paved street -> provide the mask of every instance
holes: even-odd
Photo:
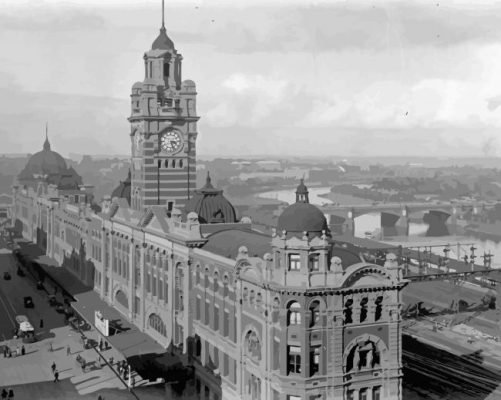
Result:
[[[126,389],[124,384],[117,376],[114,371],[101,360],[95,349],[83,349],[80,334],[64,323],[64,315],[58,313],[48,304],[48,296],[46,292],[37,290],[32,276],[20,277],[16,275],[15,261],[10,251],[4,248],[5,243],[0,240],[0,345],[6,345],[13,349],[23,344],[21,339],[12,339],[16,315],[26,315],[34,327],[38,338],[37,342],[30,344],[24,344],[26,351],[24,356],[5,358],[0,354],[0,388],[11,387],[16,388],[16,399],[49,399],[96,398],[98,393],[107,393],[106,399],[118,398],[123,399],[134,398]],[[153,388],[138,389],[144,399],[162,398],[163,388]],[[112,348],[101,353],[108,361],[111,356],[117,361],[122,359],[121,355]],[[91,365],[84,373],[75,360],[77,353]],[[33,309],[24,309],[23,296],[31,296],[35,305]],[[55,361],[61,383],[52,382],[54,378],[51,367]],[[134,374],[136,384],[139,388],[150,384]],[[88,338],[99,340],[99,336],[95,330],[85,332]],[[4,271],[10,271],[12,280],[3,280]],[[69,346],[72,354],[67,355],[67,346]],[[39,326],[43,318],[43,328]],[[112,393],[118,394],[115,398]]]

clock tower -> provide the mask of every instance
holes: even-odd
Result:
[[[131,124],[131,208],[141,210],[152,205],[164,205],[170,210],[174,207],[182,210],[196,186],[196,152],[197,122],[199,118],[196,113],[196,86],[192,80],[182,80],[182,56],[177,51],[171,39],[167,36],[164,20],[164,5],[162,0],[162,25],[158,36],[153,43],[151,49],[144,54],[144,81],[133,84],[131,96],[131,115],[128,119]]]

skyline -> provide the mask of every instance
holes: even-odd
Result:
[[[279,0],[264,8],[263,3],[196,2],[166,2],[166,30],[183,56],[183,79],[193,79],[197,85],[200,120],[198,148],[199,155],[242,156],[248,155],[289,156],[401,156],[476,157],[501,155],[497,131],[501,126],[501,79],[497,75],[501,50],[501,30],[496,23],[501,7],[493,2],[482,2],[472,9],[466,1],[422,4],[388,1],[381,5],[369,1],[349,2],[311,2],[303,7],[296,2],[286,6]],[[129,97],[131,84],[143,78],[142,56],[158,33],[161,19],[161,1],[149,1],[142,7],[132,0],[119,9],[114,2],[90,6],[78,1],[72,5],[46,1],[41,5],[25,1],[18,4],[7,1],[0,12],[2,40],[5,50],[0,59],[1,133],[5,153],[34,153],[42,148],[47,120],[52,148],[67,157],[69,153],[94,153],[130,154]]]

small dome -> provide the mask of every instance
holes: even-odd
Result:
[[[171,39],[167,36],[165,27],[163,26],[161,27],[159,36],[156,38],[152,45],[152,50],[175,50],[174,45],[174,44]]]
[[[136,89],[142,89],[143,85],[143,83],[141,82],[137,82],[133,84],[132,88],[133,90]]]
[[[196,190],[194,195],[186,204],[184,212],[187,216],[191,212],[197,213],[199,222],[203,224],[212,223],[236,223],[236,216],[234,208],[230,202],[223,196],[223,191],[213,187],[209,174],[207,174],[207,180],[205,185],[203,188]]]
[[[277,227],[278,232],[280,233],[285,230],[288,236],[293,236],[302,237],[304,232],[308,232],[309,235],[318,236],[324,231],[329,235],[329,231],[326,218],[318,208],[308,202],[308,191],[302,179],[296,191],[296,203],[289,206],[283,211],[278,220]]]
[[[125,181],[120,181],[120,183],[113,191],[111,195],[111,198],[122,198],[126,199],[129,205],[131,204],[131,173],[129,169],[128,175]]]

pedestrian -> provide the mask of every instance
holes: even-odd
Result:
[[[16,357],[20,356],[20,350],[18,345],[16,348]]]
[[[56,370],[56,365],[54,361],[51,366],[52,372],[54,374]]]
[[[134,388],[135,384],[135,377],[133,376],[131,376],[131,387]]]
[[[66,348],[67,352],[67,356],[71,355],[71,349],[69,343],[67,346],[67,350]]]
[[[14,398],[14,393],[13,389],[10,388],[9,390],[8,397],[10,399]]]
[[[122,375],[122,367],[120,363],[117,368],[119,375]]]
[[[3,353],[5,359],[7,356],[7,346],[4,346],[3,349]]]
[[[25,349],[24,345],[22,345],[21,349],[21,353],[24,357],[25,353]]]
[[[102,351],[103,351],[103,341],[101,337],[99,344],[99,350]]]
[[[56,370],[54,373],[54,378],[55,376],[54,382],[59,382],[59,372]]]
[[[40,319],[40,328],[43,328],[44,326],[44,324],[43,319]]]
[[[104,400],[104,398],[100,395],[99,395],[97,400]]]
[[[4,388],[1,393],[1,397],[2,399],[6,399],[8,395],[8,393],[6,389]]]
[[[106,341],[104,341],[104,350],[106,350],[110,347],[108,347],[108,342]]]

